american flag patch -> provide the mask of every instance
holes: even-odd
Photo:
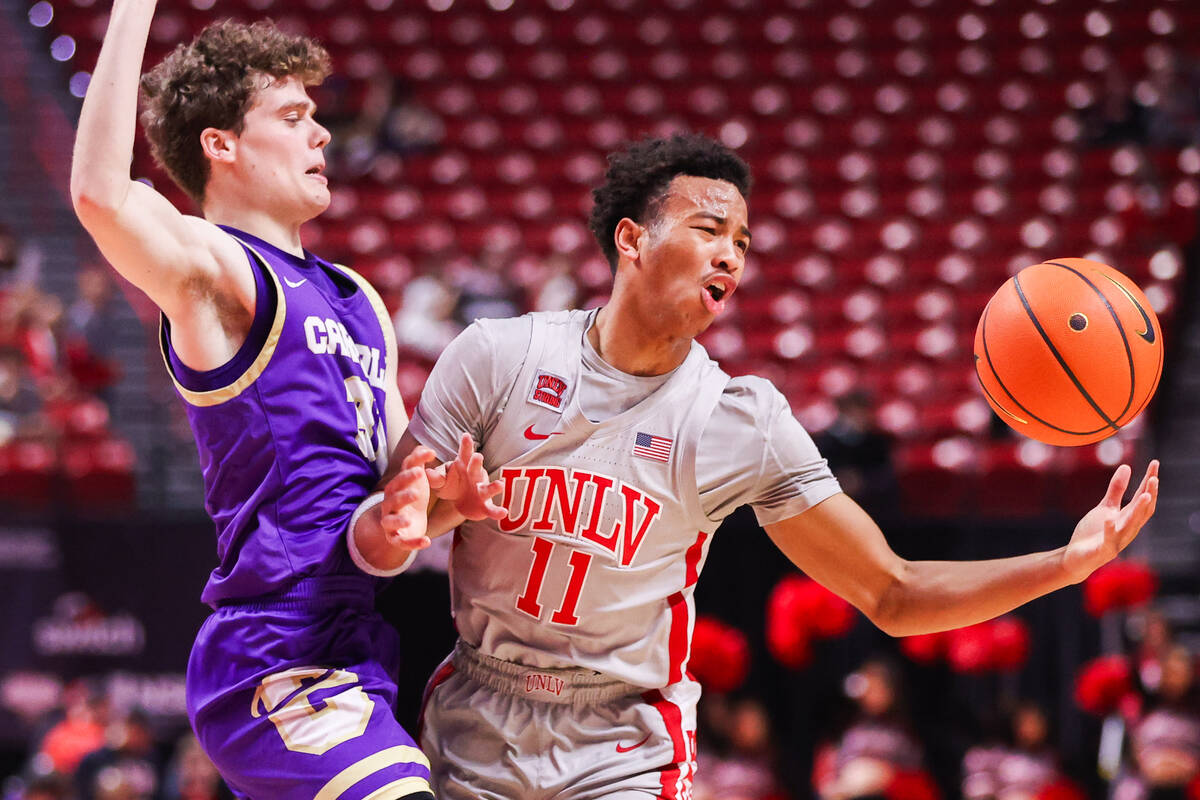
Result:
[[[633,449],[633,455],[665,463],[669,461],[673,440],[665,437],[656,436],[641,432],[637,432]]]

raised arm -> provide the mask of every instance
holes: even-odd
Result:
[[[191,315],[197,295],[229,295],[253,310],[254,279],[245,256],[238,245],[210,222],[180,213],[169,201],[149,186],[131,179],[129,167],[135,138],[139,79],[145,46],[155,7],[155,0],[116,0],[95,70],[81,112],[71,172],[71,195],[76,214],[114,268],[150,297],[175,324]],[[199,369],[217,365],[195,364]]]
[[[834,495],[805,512],[765,528],[775,543],[804,573],[852,603],[883,631],[896,637],[961,627],[996,617],[1049,592],[1080,581],[1113,558],[1131,542],[1154,511],[1158,490],[1158,462],[1151,462],[1133,499],[1126,505],[1120,504],[1130,481],[1130,467],[1122,466],[1115,472],[1103,501],[1080,520],[1068,545],[1054,550],[1002,559],[968,562],[908,561],[897,556],[869,515],[845,494]]]

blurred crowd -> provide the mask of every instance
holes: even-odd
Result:
[[[79,680],[66,685],[58,706],[35,725],[37,731],[34,750],[23,770],[0,788],[2,800],[225,800],[233,797],[185,723],[162,724],[138,708],[116,709],[102,688],[89,680]]]
[[[30,441],[56,447],[67,433],[89,434],[107,429],[109,391],[121,372],[112,354],[115,289],[107,267],[101,263],[83,267],[77,272],[75,298],[69,305],[39,287],[42,255],[34,246],[23,244],[12,230],[0,224],[0,446]]]
[[[1154,147],[1185,147],[1200,144],[1200,64],[1177,50],[1169,48],[1155,48],[1147,52],[1147,73],[1139,80],[1132,80],[1118,62],[1110,63],[1104,73],[1095,102],[1088,106],[1083,115],[1085,143],[1095,146],[1110,146],[1129,142]]]
[[[930,761],[931,752],[945,750],[945,742],[931,740],[954,727],[946,718],[935,723],[936,734],[914,714],[906,666],[894,654],[871,656],[842,679],[834,723],[817,733],[819,743],[812,754],[790,753],[778,730],[783,706],[733,683],[746,679],[745,648],[734,658],[697,652],[696,670],[706,689],[699,711],[694,800],[937,800],[960,797],[964,800],[1084,800],[1100,790],[1112,800],[1197,800],[1200,796],[1200,685],[1197,656],[1175,640],[1163,615],[1150,609],[1129,615],[1140,637],[1125,656],[1109,656],[1127,665],[1126,682],[1100,687],[1108,703],[1096,706],[1086,667],[1075,690],[1080,711],[1106,717],[1098,757],[1090,760],[1091,773],[1067,762],[1057,743],[1051,711],[1033,701],[999,691],[988,721],[975,726],[974,740],[951,743],[959,768],[954,783]],[[56,707],[37,722],[32,752],[20,773],[2,786],[1,800],[223,800],[232,796],[182,720],[167,723],[136,708],[117,709],[97,683],[81,680],[67,684]],[[812,763],[809,785],[789,785],[788,761]],[[1106,739],[1117,726],[1113,763],[1106,765]],[[706,630],[698,647],[704,652],[715,644]],[[802,670],[794,672],[794,681],[807,680]]]

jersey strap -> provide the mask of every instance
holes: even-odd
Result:
[[[271,281],[274,293],[275,313],[265,340],[256,356],[246,369],[231,382],[209,390],[195,391],[184,386],[172,366],[170,352],[169,323],[164,315],[160,313],[160,329],[159,334],[160,350],[167,370],[180,396],[189,404],[200,407],[215,406],[235,398],[254,383],[265,370],[275,352],[281,336],[286,315],[286,299],[278,278],[266,258],[251,245],[236,236],[229,234],[242,245],[247,253],[251,268]],[[259,290],[259,301],[270,295]]]
[[[354,270],[341,264],[333,264],[333,266],[355,282],[367,298],[379,321],[382,337],[386,347],[384,384],[386,388],[385,393],[397,385],[398,363],[398,347],[390,316],[383,300],[377,291],[364,277]],[[388,438],[387,425],[389,421],[386,413],[381,413],[384,433],[383,438],[384,445],[382,456],[378,464],[380,474],[386,473],[391,453],[386,445]]]
[[[573,363],[580,359],[580,338],[585,328],[581,329],[579,317],[590,319],[590,314],[578,312],[559,312],[548,314],[530,314],[531,328],[529,343],[525,359],[506,396],[505,407],[525,403],[527,397],[531,396],[551,334],[562,338],[556,344],[567,349],[562,363]],[[517,413],[500,414],[495,430],[488,439],[501,442],[518,440],[522,435],[521,430],[524,415]],[[542,446],[533,448],[527,455],[531,455],[540,451],[548,444],[560,444],[549,439],[543,441]],[[565,391],[561,398],[561,411],[566,412],[568,396]],[[568,386],[566,391],[574,392],[577,386]],[[569,379],[577,381],[577,374],[573,374]]]
[[[696,470],[696,458],[700,441],[731,377],[714,362],[706,358],[699,366],[694,394],[682,401],[689,405],[688,414],[680,432],[681,457],[677,459],[678,486],[681,490],[679,498],[687,508],[689,516],[694,519],[708,519],[702,508]],[[704,530],[711,532],[720,525],[714,520],[711,527]],[[714,431],[711,435],[720,436],[722,432]]]

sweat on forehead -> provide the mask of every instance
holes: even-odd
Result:
[[[648,203],[646,211],[647,221],[656,217],[670,204],[678,211],[685,213],[695,210],[708,211],[719,217],[726,218],[739,209],[745,209],[745,200],[736,186],[727,181],[688,175],[677,175]]]

